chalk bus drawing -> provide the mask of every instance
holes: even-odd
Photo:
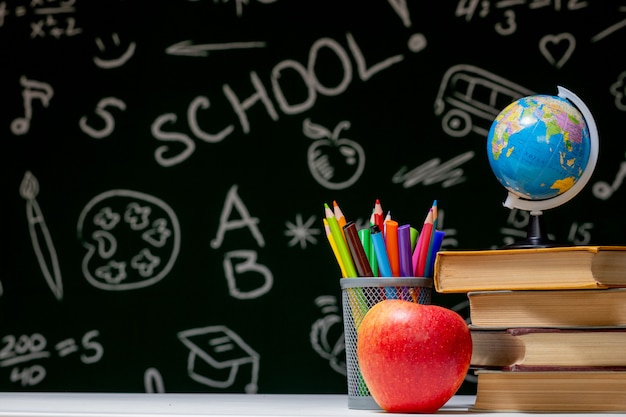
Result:
[[[522,97],[535,94],[532,91],[481,68],[465,64],[459,64],[449,68],[443,76],[434,105],[435,115],[442,117],[442,127],[445,133],[453,137],[464,137],[472,131],[481,136],[486,137],[493,120],[508,104]]]
[[[314,301],[324,315],[313,323],[310,330],[310,340],[313,350],[321,357],[329,361],[330,367],[336,372],[345,376],[347,373],[345,361],[345,347],[342,316],[338,309],[336,296],[319,296]]]
[[[365,152],[360,144],[353,140],[340,137],[341,132],[350,127],[350,121],[341,121],[331,130],[321,125],[312,122],[308,118],[303,121],[303,134],[314,141],[309,147],[307,153],[307,161],[309,169],[314,179],[321,185],[332,190],[338,190],[345,189],[356,183],[364,171],[366,160]]]
[[[23,88],[22,92],[24,111],[24,117],[17,118],[12,121],[10,127],[13,134],[18,135],[24,135],[30,130],[30,123],[33,116],[33,100],[40,100],[43,106],[47,108],[54,94],[53,88],[47,83],[29,79],[25,76],[20,76],[20,83]]]
[[[136,289],[152,285],[164,278],[172,268],[179,253],[181,236],[179,223],[176,215],[169,205],[156,197],[132,190],[114,189],[98,195],[88,202],[79,217],[77,229],[79,239],[87,250],[82,263],[83,274],[89,283],[98,288],[112,291]]]
[[[260,362],[260,355],[244,342],[240,336],[225,326],[217,325],[186,330],[178,333],[178,338],[190,350],[187,361],[187,371],[190,378],[201,384],[214,388],[224,389],[232,387],[236,381],[242,366],[250,365],[250,380],[245,385],[244,389],[247,394],[255,394],[258,389],[258,377]]]
[[[62,300],[63,296],[63,285],[59,262],[55,247],[42,212],[36,198],[39,192],[39,184],[37,178],[29,171],[27,171],[21,183],[19,191],[22,198],[26,199],[26,210],[30,236],[34,251],[40,268],[49,287],[57,300]]]

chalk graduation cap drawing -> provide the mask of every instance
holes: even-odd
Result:
[[[186,330],[178,333],[178,337],[190,351],[187,363],[188,374],[194,380],[202,384],[216,388],[229,388],[236,382],[241,366],[250,364],[251,371],[250,382],[245,385],[245,393],[257,393],[257,387],[260,355],[252,349],[235,333],[224,326],[218,325]]]

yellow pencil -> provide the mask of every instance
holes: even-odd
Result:
[[[332,250],[336,258],[340,268],[343,278],[347,278],[344,265],[340,255],[333,237],[330,231],[330,228],[327,221],[324,217],[323,222],[327,238],[330,244]]]
[[[327,203],[324,203],[325,215],[329,225],[330,232],[333,237],[341,259],[342,259],[346,272],[347,277],[357,277],[357,273],[346,243],[337,221],[333,212],[330,208]]]

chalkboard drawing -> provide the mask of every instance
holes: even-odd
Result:
[[[144,385],[146,393],[165,393],[165,389],[163,379],[161,374],[158,369],[154,368],[150,368],[145,371],[144,376]]]
[[[306,249],[307,243],[316,244],[317,240],[315,236],[321,234],[321,229],[310,227],[317,222],[316,216],[310,216],[306,222],[303,222],[302,216],[299,212],[296,216],[295,224],[286,220],[285,224],[288,229],[284,232],[285,236],[292,237],[288,244],[291,247],[299,244],[302,249]]]
[[[253,299],[258,298],[270,291],[273,286],[273,275],[271,271],[268,267],[257,262],[257,252],[253,250],[234,250],[226,253],[224,257],[223,264],[225,275],[227,281],[229,293],[232,297],[239,299]]]
[[[625,19],[613,24],[592,37],[591,39],[591,43],[599,41],[626,27],[626,19]],[[618,12],[622,13],[626,12],[626,6],[618,6]]]
[[[115,120],[111,113],[107,109],[107,107],[115,107],[123,111],[126,110],[126,105],[123,101],[113,97],[107,97],[100,100],[96,106],[95,112],[102,120],[104,122],[102,127],[95,128],[88,124],[87,116],[82,116],[79,120],[79,126],[81,130],[91,137],[96,139],[100,139],[109,136],[113,131],[115,127]]]
[[[204,57],[208,56],[210,51],[218,51],[240,49],[262,48],[266,47],[266,43],[261,41],[241,42],[214,43],[204,44],[195,44],[190,40],[185,40],[169,46],[166,50],[166,54],[173,55],[177,55],[197,57]]]
[[[626,71],[619,74],[617,81],[610,86],[610,92],[614,97],[614,102],[617,109],[621,111],[626,111]]]
[[[342,319],[338,309],[336,296],[320,296],[315,299],[315,303],[321,310],[324,316],[316,320],[311,327],[310,334],[310,339],[312,347],[317,354],[328,361],[333,370],[343,375],[347,375],[345,360],[345,345]]]
[[[111,55],[111,57],[104,58],[104,57],[95,56],[93,60],[96,66],[105,69],[110,69],[122,66],[134,55],[136,48],[136,43],[131,41],[125,49],[120,47],[121,42],[118,34],[114,32],[111,36],[111,39],[113,43],[112,47],[107,48],[103,40],[100,37],[95,39],[96,44],[100,52],[106,55]]]
[[[623,181],[626,176],[626,161],[622,161],[619,169],[612,183],[610,184],[604,181],[599,181],[592,185],[592,189],[593,195],[597,198],[602,200],[606,200],[610,198],[617,189],[622,185]]]
[[[453,137],[464,137],[472,131],[481,136],[486,137],[493,121],[500,111],[510,103],[522,97],[534,94],[532,91],[485,70],[471,65],[459,64],[448,69],[442,79],[434,105],[435,115],[442,117],[442,127],[445,133]]]
[[[29,171],[27,171],[21,183],[19,191],[22,198],[26,199],[26,210],[30,236],[34,251],[40,268],[48,285],[55,297],[60,301],[63,297],[63,287],[62,280],[57,253],[45,220],[42,212],[36,198],[39,192],[39,184],[37,178]]]
[[[575,50],[576,44],[576,39],[571,33],[562,33],[557,35],[546,35],[542,37],[539,43],[539,49],[543,56],[547,59],[549,63],[557,68],[561,68],[569,59]]]
[[[179,340],[190,350],[187,362],[187,370],[189,375],[193,380],[209,387],[223,389],[232,387],[235,383],[242,366],[250,364],[250,378],[249,383],[246,377],[240,377],[245,379],[245,392],[251,394],[257,393],[258,387],[258,378],[260,355],[249,346],[234,332],[225,326],[218,325],[186,330],[178,333]]]
[[[48,341],[44,335],[39,333],[25,334],[7,334],[2,336],[2,347],[0,351],[0,368],[11,368],[9,380],[13,383],[18,383],[22,386],[35,386],[45,379],[47,372],[46,368],[40,362],[44,360],[49,361],[55,358],[62,359],[78,355],[81,363],[88,365],[96,363],[103,357],[104,348],[98,340],[99,331],[94,329],[85,333],[80,339],[80,343],[73,337],[66,338],[55,343],[52,350],[48,350]]]
[[[98,288],[105,290],[127,290],[141,288],[155,284],[167,275],[176,261],[180,247],[180,227],[176,214],[167,204],[155,197],[137,191],[116,189],[105,192],[93,198],[85,207],[79,217],[77,229],[79,239],[87,250],[82,263],[83,274],[89,283]]]
[[[441,158],[435,157],[408,171],[406,166],[402,166],[392,177],[392,183],[402,183],[403,188],[409,188],[420,183],[426,186],[441,182],[442,188],[447,188],[465,181],[464,172],[461,165],[472,159],[475,155],[475,151],[467,151],[442,163]]]
[[[405,27],[411,27],[411,22],[410,15],[409,11],[407,7],[406,0],[388,0],[389,3],[401,19]]]
[[[23,88],[22,92],[24,111],[24,117],[17,118],[13,120],[10,126],[11,131],[16,135],[22,135],[27,133],[30,128],[30,123],[33,116],[33,101],[37,100],[41,101],[42,105],[47,108],[54,94],[52,87],[48,84],[40,81],[31,80],[24,76],[20,77],[20,83]]]
[[[324,126],[316,124],[307,119],[303,123],[303,134],[314,141],[309,147],[307,153],[307,161],[309,169],[314,179],[321,185],[332,190],[339,190],[348,188],[358,180],[364,171],[366,160],[364,151],[360,144],[353,140],[339,137],[342,130],[350,128],[350,121],[341,121],[332,131]]]

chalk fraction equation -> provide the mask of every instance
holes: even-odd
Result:
[[[82,32],[82,28],[77,24],[76,13],[76,0],[31,0],[19,5],[12,7],[8,6],[6,1],[0,2],[0,34],[3,27],[10,25],[22,25],[24,30],[30,39],[47,38],[58,39],[76,36]]]
[[[3,336],[0,342],[0,369],[9,369],[9,379],[11,383],[18,384],[23,387],[34,386],[40,383],[46,378],[47,372],[45,366],[45,362],[50,360],[77,357],[80,362],[86,365],[94,364],[100,361],[104,354],[104,348],[99,339],[100,334],[98,330],[90,330],[76,337],[61,338],[50,344],[47,338],[41,333],[22,334],[18,335],[10,334]]]

